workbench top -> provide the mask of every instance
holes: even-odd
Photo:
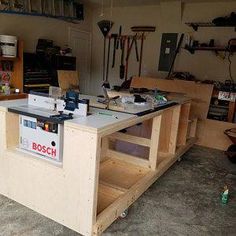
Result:
[[[79,116],[74,116],[74,119],[65,121],[65,124],[71,127],[71,126],[78,129],[80,128],[90,130],[93,132],[100,130],[98,129],[103,129],[111,125],[115,125],[121,122],[127,121],[136,117],[135,115],[112,111],[98,108],[90,107],[89,116],[85,117]],[[50,111],[47,112],[45,109],[34,107],[36,106],[28,106],[28,99],[22,99],[18,100],[4,101],[0,102],[0,111],[8,112],[8,108],[15,108],[21,110],[25,112],[31,113],[36,115],[41,116],[49,117],[50,114],[54,114],[56,112]]]
[[[116,128],[117,127],[124,128],[121,126],[131,122],[136,123],[138,122],[138,120],[142,121],[141,117],[145,118],[147,116],[154,117],[159,113],[168,108],[162,107],[158,108],[158,110],[144,114],[140,117],[133,113],[139,113],[145,110],[151,109],[150,105],[139,106],[137,105],[129,105],[124,110],[128,113],[121,112],[118,104],[118,111],[102,109],[104,105],[96,102],[97,97],[85,95],[81,95],[80,98],[85,98],[90,99],[90,105],[98,107],[90,107],[89,115],[86,117],[75,115],[74,119],[65,121],[65,125],[76,129],[80,129],[95,133],[100,133],[107,132],[107,130]],[[13,108],[25,111],[37,115],[42,116],[46,114],[45,108],[42,112],[42,108],[37,109],[37,107],[32,107],[28,106],[28,99],[19,99],[17,100],[4,101],[0,102],[0,111],[8,111],[8,108]],[[52,113],[52,111],[48,111],[48,115]],[[112,107],[115,109],[115,106]]]

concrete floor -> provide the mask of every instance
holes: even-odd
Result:
[[[182,161],[177,163],[154,184],[130,209],[129,214],[125,220],[118,220],[110,226],[104,234],[106,236],[114,235],[118,236],[169,235],[179,235],[183,236],[188,235],[194,236],[201,235],[236,235],[236,165],[230,163],[221,151],[194,146],[189,152],[184,155]],[[0,236],[78,236],[78,234],[6,198],[0,195]],[[228,205],[222,205],[219,196],[222,189],[226,182],[230,190],[230,199]]]

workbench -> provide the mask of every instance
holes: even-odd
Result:
[[[191,100],[181,98],[178,104],[140,116],[114,111],[107,111],[113,116],[103,116],[98,114],[101,108],[91,108],[89,116],[69,120],[64,122],[64,132],[63,159],[62,163],[56,163],[34,157],[28,153],[24,153],[17,148],[19,136],[19,115],[8,111],[9,107],[21,106],[27,103],[27,99],[0,102],[0,193],[69,228],[83,235],[99,235],[127,209],[172,165],[195,143],[196,122],[189,120],[189,115]],[[135,157],[133,151],[139,147],[141,151]],[[145,123],[149,123],[149,129],[144,129]],[[127,149],[123,147],[132,147]]]

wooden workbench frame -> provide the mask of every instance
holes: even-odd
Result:
[[[0,144],[0,193],[84,235],[99,235],[125,210],[143,193],[184,153],[195,143],[194,127],[197,123],[186,118],[186,114],[189,114],[190,100],[185,103],[143,116],[132,119],[98,130],[82,128],[65,121],[63,165],[54,165],[44,160],[33,158],[30,154],[24,153],[16,149],[18,141],[18,115],[4,111],[0,111],[0,133],[1,137]],[[123,153],[116,149],[115,140],[126,142],[149,149],[149,153],[146,159],[135,156],[131,153]],[[144,137],[136,136],[129,132],[129,127],[148,121],[151,121],[150,133]],[[121,129],[127,129],[128,133],[120,133]]]

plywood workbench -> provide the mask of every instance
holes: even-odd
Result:
[[[17,149],[19,134],[18,114],[8,112],[7,106],[25,104],[26,100],[0,102],[0,193],[30,208],[83,235],[99,235],[129,207],[184,153],[195,143],[196,121],[188,119],[191,101],[182,99],[180,103],[171,107],[142,116],[120,113],[115,113],[118,118],[101,116],[93,114],[87,118],[80,118],[64,122],[64,145],[63,162],[59,165],[35,157],[27,153],[24,153]],[[131,151],[121,152],[119,147],[122,142],[137,147],[141,147],[148,152],[143,152],[144,156],[134,156]],[[145,122],[151,122],[150,130],[143,132],[142,127]],[[127,133],[118,132],[123,129],[127,129]],[[136,136],[134,133],[131,129],[136,130]],[[136,126],[139,130],[138,134]]]

